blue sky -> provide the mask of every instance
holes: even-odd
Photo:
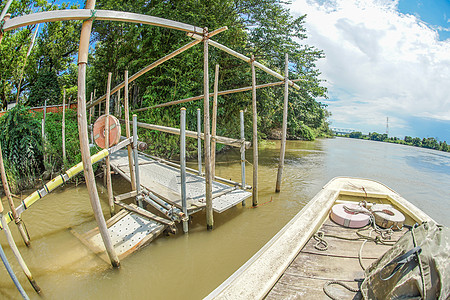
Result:
[[[305,26],[307,30],[308,38],[305,43],[324,50],[326,58],[319,61],[317,65],[322,73],[321,77],[329,91],[327,99],[318,99],[328,105],[328,109],[332,114],[330,120],[333,127],[354,129],[366,133],[375,131],[381,133],[386,132],[386,118],[389,117],[389,135],[401,137],[406,136],[433,137],[450,142],[450,0],[294,0],[289,7],[294,16],[307,14]],[[84,1],[71,0],[70,3],[80,3],[84,8]]]
[[[322,99],[332,114],[331,121],[333,127],[356,129],[363,132],[377,132],[384,133],[386,129],[386,117],[389,117],[389,135],[401,137],[405,136],[434,137],[450,142],[450,0],[294,0],[290,10],[294,16],[307,14],[305,26],[307,30],[308,38],[305,42],[325,51],[326,58],[319,61],[318,67],[322,73],[321,78],[327,81],[323,84],[329,89],[329,99]]]

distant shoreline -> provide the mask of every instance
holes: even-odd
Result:
[[[381,134],[374,132],[365,135],[360,132],[353,132],[348,134],[342,135],[335,135],[338,137],[344,137],[358,139],[369,140],[383,142],[399,144],[416,147],[436,150],[446,152],[450,152],[450,148],[446,141],[438,141],[433,137],[425,138],[421,139],[417,137],[406,136],[402,139],[395,137],[390,137],[386,134]]]

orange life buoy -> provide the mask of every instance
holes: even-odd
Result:
[[[105,149],[105,129],[106,115],[103,115],[98,118],[94,124],[93,132],[94,136],[94,140],[97,145],[101,148]],[[121,129],[119,120],[115,117],[109,114],[109,125],[110,129],[109,132],[109,147],[113,146],[119,142],[121,134]]]
[[[371,211],[374,216],[376,224],[381,227],[386,228],[391,228],[394,230],[402,230],[405,219],[405,216],[399,211],[394,208],[388,204],[376,204],[371,207]]]

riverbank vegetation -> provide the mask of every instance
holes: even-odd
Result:
[[[450,148],[446,141],[439,141],[433,137],[423,138],[406,136],[402,139],[395,137],[390,137],[386,134],[381,134],[374,132],[365,135],[360,132],[353,132],[348,134],[344,135],[345,137],[370,140],[385,142],[400,144],[431,149],[447,152],[450,152]]]
[[[10,186],[13,192],[32,187],[44,180],[48,180],[81,161],[81,154],[79,150],[79,142],[76,111],[67,109],[65,119],[66,160],[63,162],[62,147],[62,113],[55,113],[47,112],[45,120],[45,138],[42,137],[42,126],[43,112],[37,112],[29,111],[29,107],[18,105],[6,112],[0,119],[0,138],[3,156]],[[91,152],[94,153],[100,149],[94,147]]]
[[[324,105],[315,99],[326,96],[326,88],[322,86],[316,61],[324,57],[324,52],[302,42],[306,37],[304,25],[307,16],[292,17],[288,4],[279,0],[239,0],[125,1],[97,0],[95,9],[103,9],[134,12],[178,21],[213,30],[227,25],[229,29],[217,35],[213,39],[247,56],[255,55],[256,60],[283,75],[285,54],[289,55],[289,78],[299,80],[300,91],[289,89],[288,138],[311,140],[318,137],[331,135],[327,120],[329,114]],[[65,125],[70,135],[67,140],[68,161],[63,163],[57,137],[58,115],[48,114],[47,142],[43,146],[40,134],[39,114],[26,115],[25,106],[42,106],[47,99],[47,104],[62,104],[62,91],[66,90],[67,99],[77,99],[77,70],[76,59],[81,21],[42,23],[32,51],[28,52],[35,25],[5,33],[0,49],[2,55],[0,59],[0,97],[3,108],[17,100],[21,105],[13,114],[24,118],[23,125],[30,131],[27,149],[31,154],[24,159],[22,151],[16,152],[17,159],[36,172],[53,172],[78,161],[78,138],[76,134],[76,123]],[[129,23],[94,21],[87,75],[87,94],[95,93],[97,97],[106,93],[107,72],[112,72],[112,87],[123,81],[125,69],[131,75],[158,59],[179,48],[192,40],[186,33],[170,29]],[[132,82],[129,93],[131,110],[203,94],[203,48],[200,44],[164,63]],[[218,103],[217,135],[239,138],[239,111],[244,109],[246,138],[251,141],[251,92],[219,96]],[[258,127],[261,138],[278,138],[282,123],[283,87],[279,86],[257,90]],[[219,90],[234,89],[251,85],[250,65],[211,46],[209,52],[211,88],[214,78],[214,65],[220,64]],[[138,113],[139,122],[175,127],[179,127],[179,111],[182,106],[187,107],[187,128],[196,131],[196,108],[203,109],[203,100],[173,106],[154,109]],[[168,158],[178,155],[180,139],[176,136],[148,130],[139,132],[140,139],[146,141],[152,154]],[[68,2],[58,6],[53,2],[41,0],[14,1],[10,9],[13,17],[34,12],[60,9],[77,8]],[[3,151],[12,154],[19,134],[11,135],[7,130],[2,137]],[[279,81],[264,72],[257,70],[257,84]],[[31,178],[37,177],[35,172],[11,169],[8,173]],[[18,121],[7,114],[0,122],[6,128],[12,128]],[[187,139],[188,152],[195,153],[197,142],[193,139]],[[115,105],[117,94],[111,98],[111,112]],[[76,122],[74,113],[70,112],[67,117]]]

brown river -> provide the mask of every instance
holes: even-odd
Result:
[[[71,230],[82,234],[96,226],[85,185],[69,185],[58,189],[39,201],[22,215],[31,237],[31,248],[24,246],[15,226],[11,222],[10,227],[24,259],[42,290],[42,296],[36,295],[18,266],[8,246],[4,234],[0,234],[0,242],[19,280],[31,299],[202,299],[245,262],[277,232],[332,178],[338,176],[362,177],[377,180],[389,186],[441,223],[450,226],[450,198],[448,192],[450,177],[450,153],[385,143],[341,138],[311,141],[288,141],[281,193],[274,193],[280,142],[265,142],[260,146],[259,185],[259,207],[251,208],[251,199],[247,200],[246,208],[239,205],[221,214],[214,214],[214,231],[207,232],[204,213],[195,214],[188,234],[183,234],[180,226],[178,235],[161,236],[146,247],[129,256],[121,262],[121,269],[114,269],[87,249],[73,234]],[[216,170],[218,176],[240,181],[239,151],[231,150],[218,156]],[[19,294],[1,263],[0,270],[0,299],[21,299]],[[115,195],[129,191],[129,183],[118,177],[113,177]],[[105,216],[108,216],[106,191],[99,179],[98,185]],[[247,183],[251,184],[251,165],[247,164]],[[246,160],[252,161],[252,151],[247,151]],[[189,166],[195,168],[196,163],[192,162]]]

